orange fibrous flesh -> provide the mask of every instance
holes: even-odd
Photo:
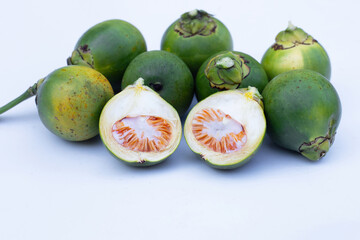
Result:
[[[229,153],[233,152],[238,151],[244,146],[247,140],[247,136],[244,128],[241,123],[235,120],[229,115],[219,109],[207,108],[199,111],[195,114],[192,123],[192,131],[196,140],[209,149],[216,152],[223,153]]]
[[[169,122],[163,118],[154,116],[141,115],[133,117],[127,116],[119,120],[113,124],[112,131],[113,136],[118,143],[129,150],[143,152],[160,152],[166,149],[170,141],[172,133],[172,128]]]

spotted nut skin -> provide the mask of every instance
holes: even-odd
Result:
[[[111,86],[107,79],[100,73],[90,68],[82,66],[68,66],[56,70],[49,74],[39,88],[37,95],[37,107],[40,118],[44,125],[54,134],[66,140],[73,141],[81,141],[89,139],[97,135],[99,131],[98,124],[100,114],[102,109],[105,104],[114,94]]]

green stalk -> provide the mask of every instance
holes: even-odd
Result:
[[[18,97],[13,100],[0,108],[0,114],[1,114],[7,111],[20,103],[33,96],[35,96],[39,87],[42,83],[44,80],[45,79],[40,79],[39,81],[32,86],[28,88],[25,92]]]

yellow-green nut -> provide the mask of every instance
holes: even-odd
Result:
[[[46,77],[39,87],[36,98],[38,112],[41,120],[46,127],[54,134],[66,140],[73,141],[81,141],[89,139],[97,135],[99,132],[98,124],[101,111],[106,103],[114,94],[113,90],[108,80],[99,72],[88,67],[87,66],[68,66],[55,70]]]
[[[261,63],[268,76],[269,80],[270,80],[281,73],[297,69],[307,69],[315,71],[321,74],[330,80],[331,74],[331,66],[329,57],[322,45],[320,45],[318,41],[301,29],[289,23],[288,29],[280,32],[276,37],[276,41],[265,53],[261,61]]]

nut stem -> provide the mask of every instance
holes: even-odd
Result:
[[[0,114],[4,113],[5,112],[22,102],[31,97],[36,95],[39,87],[42,83],[44,80],[44,78],[42,78],[36,83],[30,87],[23,93],[18,97],[13,100],[0,108]]]
[[[297,27],[295,25],[294,26],[290,20],[288,23],[288,25],[287,30],[292,31],[294,31]]]

